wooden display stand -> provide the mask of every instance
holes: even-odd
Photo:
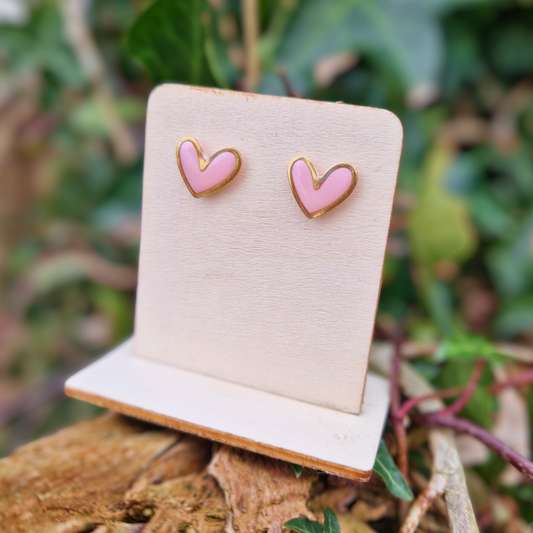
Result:
[[[66,382],[67,394],[137,417],[286,460],[355,479],[366,480],[370,476],[388,407],[388,384],[383,378],[366,374],[402,141],[402,127],[394,114],[376,109],[166,84],[154,90],[149,100],[144,178],[143,221],[135,338]],[[321,175],[340,161],[355,165],[360,180],[347,201],[319,218],[307,220],[294,199],[287,180],[287,166],[296,155],[310,158]],[[175,157],[176,144],[184,137],[195,137],[208,155],[223,147],[235,147],[242,155],[242,170],[228,186],[209,197],[194,199],[181,179]]]

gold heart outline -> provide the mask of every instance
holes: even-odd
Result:
[[[290,161],[288,168],[288,180],[294,197],[300,208],[307,218],[312,219],[319,217],[337,206],[341,203],[353,192],[358,181],[358,174],[356,168],[352,165],[348,163],[340,163],[335,165],[330,168],[320,177],[317,172],[313,162],[304,156],[297,156]],[[340,168],[348,168],[352,174],[352,183],[346,192],[334,202],[318,212],[311,214],[306,210],[297,193],[292,178],[292,168],[295,162],[300,160],[304,161],[307,165],[311,172],[312,177],[315,190],[318,190],[331,174],[336,170]]]
[[[241,167],[242,159],[240,152],[238,150],[231,148],[222,148],[213,153],[208,159],[204,159],[202,150],[197,140],[191,137],[184,137],[178,143],[176,149],[176,158],[179,170],[186,187],[194,198],[201,198],[213,194],[231,182],[238,173]],[[180,158],[180,147],[185,142],[191,142],[194,146],[198,155],[200,170],[203,171],[216,157],[222,153],[229,152],[234,154],[236,158],[236,166],[232,173],[224,180],[210,189],[198,194],[193,191],[184,173]]]

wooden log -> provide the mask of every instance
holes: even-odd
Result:
[[[314,471],[305,470],[298,479],[289,464],[225,446],[220,447],[209,441],[144,423],[114,414],[109,414],[96,420],[82,423],[20,448],[7,458],[0,461],[0,532],[5,533],[141,533],[163,533],[192,531],[217,533],[225,531],[265,531],[280,532],[283,522],[299,516],[315,517],[306,507],[311,487],[318,477]]]
[[[329,507],[337,515],[342,533],[377,533],[368,523],[380,521],[388,527],[398,523],[398,500],[388,493],[381,481],[375,477],[365,484],[305,469],[299,478],[288,463],[111,413],[92,421],[83,422],[50,436],[21,447],[10,456],[0,461],[0,533],[281,533],[283,524],[292,518],[303,517],[322,521],[324,510]],[[447,517],[435,506],[426,517],[443,531],[447,531]]]

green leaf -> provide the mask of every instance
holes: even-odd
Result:
[[[517,296],[533,288],[533,254],[531,246],[533,239],[533,209],[524,220],[521,228],[514,231],[510,240],[494,246],[489,250],[486,261],[496,287],[501,294],[508,296]]]
[[[284,524],[283,528],[289,528],[299,533],[340,533],[340,529],[338,521],[334,513],[327,507],[324,513],[324,526],[317,521],[312,521],[304,517],[290,520]]]
[[[493,62],[497,70],[503,74],[508,75],[526,75],[533,73],[533,56],[530,54],[524,54],[523,50],[531,50],[533,46],[533,35],[530,30],[529,23],[525,21],[522,23],[509,24],[497,30],[491,41],[491,53]]]
[[[283,525],[284,528],[288,528],[299,533],[324,533],[324,526],[317,521],[312,521],[307,518],[303,517],[290,520]]]
[[[216,82],[210,70],[206,52],[206,25],[210,23],[211,18],[206,0],[157,0],[135,22],[127,39],[127,47],[130,54],[146,66],[154,82],[159,83],[165,81],[183,82],[195,85],[215,86]]]
[[[425,297],[430,315],[438,326],[443,335],[452,335],[456,332],[457,327],[454,321],[454,311],[452,290],[449,284],[436,279],[429,275],[425,287]]]
[[[514,222],[511,214],[505,207],[495,193],[489,189],[481,188],[470,197],[470,206],[473,219],[478,229],[483,236],[494,237],[503,237],[511,232],[515,231]]]
[[[406,482],[390,454],[383,439],[381,438],[374,467],[374,471],[381,477],[389,491],[395,496],[403,500],[412,501],[414,496],[412,491]]]
[[[490,341],[484,337],[463,333],[445,339],[441,344],[435,356],[438,362],[454,360],[459,360],[463,362],[475,360],[480,357],[491,363],[498,365],[502,365],[504,361],[502,356]]]
[[[63,21],[58,5],[51,2],[46,2],[34,9],[28,22],[24,27],[18,27],[0,26],[0,44],[4,54],[8,57],[11,69],[15,71],[43,71],[61,84],[81,87],[84,82],[84,76],[65,37]]]
[[[112,328],[112,343],[115,344],[122,341],[131,334],[133,326],[130,312],[131,304],[127,294],[118,290],[102,286],[95,286],[90,293],[90,297],[96,310],[104,316],[108,321]]]
[[[325,533],[340,533],[340,529],[338,521],[335,515],[330,508],[326,508],[324,518],[324,527]]]
[[[222,24],[224,17],[228,14],[223,10],[212,11],[213,23],[205,25],[206,35],[206,42],[205,49],[207,61],[213,76],[216,81],[218,86],[227,89],[237,82],[242,73],[231,63],[229,56],[229,47],[228,42],[221,38],[216,28]]]
[[[424,265],[430,267],[439,261],[446,260],[455,263],[462,264],[472,256],[477,247],[477,237],[470,218],[468,207],[465,199],[447,190],[445,178],[453,160],[453,153],[445,147],[435,146],[427,155],[421,173],[422,185],[417,204],[409,218],[408,224],[409,238],[414,258]]]
[[[291,466],[295,474],[296,478],[298,478],[301,476],[303,469],[304,468],[300,465],[294,464],[295,463],[290,463]]]
[[[268,53],[263,59],[265,65],[283,64],[297,93],[308,94],[313,86],[313,69],[319,60],[346,51],[359,53],[380,68],[384,78],[389,77],[399,80],[404,89],[411,90],[419,88],[435,87],[438,82],[444,56],[444,44],[438,18],[451,4],[445,1],[407,0],[302,0],[294,14],[288,7],[273,23],[273,31],[267,33],[262,43],[262,50]],[[267,93],[284,91],[274,69],[262,80],[261,91]],[[279,28],[288,28],[281,39]]]
[[[524,294],[504,302],[500,308],[495,321],[495,330],[498,336],[503,337],[510,338],[520,334],[533,333],[533,294]]]
[[[71,112],[68,118],[68,123],[75,130],[83,134],[99,137],[109,136],[111,134],[109,121],[105,117],[104,110],[98,101],[94,98],[90,97],[80,102]],[[124,97],[117,101],[117,110],[122,119],[128,122],[139,122],[144,118],[146,111],[145,105],[138,99]]]

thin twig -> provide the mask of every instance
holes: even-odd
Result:
[[[435,473],[432,476],[428,485],[419,495],[412,506],[400,530],[400,533],[415,533],[420,521],[429,508],[440,495],[444,493],[447,485],[447,480],[445,476],[440,473]]]
[[[521,455],[479,426],[468,420],[451,416],[444,416],[439,412],[433,413],[414,415],[411,418],[413,424],[423,426],[449,428],[459,433],[465,433],[470,435],[478,440],[494,451],[501,457],[512,465],[523,474],[533,480],[533,463]]]
[[[476,364],[469,382],[461,395],[457,400],[447,407],[439,411],[439,415],[444,416],[450,416],[459,413],[467,404],[473,395],[480,380],[485,366],[485,361],[481,358],[476,361]]]
[[[419,471],[413,470],[411,473],[411,477],[414,484],[418,490],[418,492],[422,492],[428,486],[429,482]],[[448,519],[448,513],[445,501],[443,495],[440,495],[434,500],[433,505],[435,509],[443,518]]]
[[[245,55],[245,66],[244,89],[249,92],[253,92],[256,88],[260,78],[260,65],[258,43],[260,27],[259,26],[259,11],[258,0],[242,0],[242,21],[244,37]]]

